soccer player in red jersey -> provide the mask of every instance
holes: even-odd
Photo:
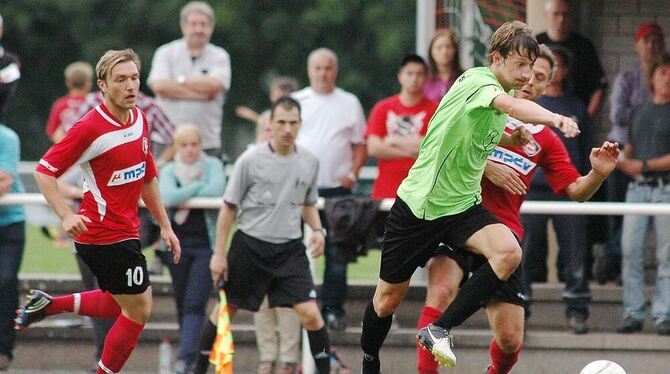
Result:
[[[139,224],[137,213],[140,195],[161,227],[161,236],[173,254],[175,263],[179,261],[181,250],[160,198],[154,161],[149,148],[149,134],[146,116],[135,107],[140,83],[139,79],[140,60],[131,49],[107,51],[96,64],[97,85],[105,96],[104,102],[89,112],[76,123],[59,143],[53,145],[42,158],[34,174],[39,188],[60,219],[64,230],[74,239],[77,252],[96,276],[101,289],[55,297],[38,290],[31,290],[26,304],[17,311],[16,328],[21,330],[49,315],[70,312],[93,317],[115,319],[115,323],[107,335],[101,359],[98,363],[98,374],[119,373],[132,352],[151,312],[152,297],[146,262],[141,252],[138,230]],[[78,215],[72,212],[58,190],[56,179],[74,164],[81,166],[85,179],[83,200]]]
[[[541,166],[547,180],[556,193],[566,194],[573,200],[582,202],[590,198],[615,168],[619,151],[616,143],[605,142],[600,148],[593,148],[590,157],[592,169],[587,175],[581,176],[573,164],[563,143],[552,129],[541,125],[527,125],[510,117],[507,122],[505,131],[509,133],[518,126],[526,126],[534,139],[522,146],[497,146],[489,156],[482,181],[482,204],[511,230],[520,241],[523,237],[523,228],[520,221],[520,208],[535,172]],[[524,323],[524,309],[528,307],[528,295],[523,286],[520,266],[498,290],[485,306],[494,335],[489,350],[492,361],[486,373],[491,374],[504,374],[509,372],[517,360],[522,346]],[[464,275],[474,271],[487,260],[483,257],[464,251],[454,251],[447,248],[429,262],[426,304],[421,313],[418,324],[420,329],[439,317],[455,297]],[[554,58],[548,47],[540,44],[540,52],[534,64],[531,79],[516,93],[516,97],[534,101],[538,99],[551,81],[556,65]],[[432,354],[417,347],[418,364],[417,369],[420,374],[438,374],[438,368]]]

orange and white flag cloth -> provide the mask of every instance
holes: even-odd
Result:
[[[219,309],[219,313],[217,323],[217,334],[209,358],[209,362],[215,365],[215,374],[233,374],[233,364],[234,346],[231,328],[230,317],[228,311],[227,298],[224,290],[220,290],[219,293],[220,300]]]

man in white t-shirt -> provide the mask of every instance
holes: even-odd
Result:
[[[310,86],[296,92],[292,96],[301,103],[303,123],[297,138],[297,143],[311,152],[319,158],[319,171],[318,180],[319,196],[326,198],[351,194],[352,188],[356,184],[359,172],[367,157],[364,136],[366,122],[362,106],[355,95],[336,87],[338,69],[337,56],[331,49],[319,48],[310,53],[308,60],[308,74],[310,81]],[[324,274],[321,299],[322,303],[322,312],[330,329],[343,330],[346,326],[345,321],[344,304],[347,289],[346,278],[347,264],[340,254],[338,248],[332,244],[327,236]],[[322,213],[321,220],[326,226],[326,220]]]
[[[165,113],[170,121],[176,125],[190,123],[197,125],[202,133],[203,147],[206,153],[213,156],[219,156],[221,152],[221,132],[223,112],[224,94],[230,87],[231,73],[229,55],[225,50],[209,42],[214,28],[214,14],[210,5],[201,1],[191,1],[182,8],[180,15],[180,26],[184,37],[159,47],[153,57],[151,70],[147,82],[158,98],[156,102]]]

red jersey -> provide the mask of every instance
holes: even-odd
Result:
[[[568,186],[577,180],[581,175],[571,161],[568,153],[562,141],[551,129],[541,125],[527,125],[533,136],[533,141],[523,146],[509,147],[497,146],[487,159],[509,166],[515,170],[527,188],[530,186],[532,178],[538,167],[542,167],[547,181],[556,194],[563,194]],[[514,195],[496,186],[484,177],[482,181],[482,192],[483,206],[516,234],[520,241],[524,233],[520,220],[520,208],[525,197],[524,195]],[[510,117],[507,122],[505,131],[509,133],[522,122]]]
[[[127,123],[120,122],[102,103],[89,112],[70,129],[59,143],[53,145],[40,160],[35,171],[58,178],[74,164],[80,165],[84,175],[84,197],[78,213],[89,218],[92,222],[86,224],[88,231],[76,237],[74,241],[84,244],[108,244],[130,239],[138,238],[139,221],[137,216],[138,202],[143,185],[157,175],[153,159],[149,149],[149,137],[147,120],[142,112],[137,108],[131,109]]]
[[[52,136],[55,131],[60,127],[64,125],[70,125],[79,119],[79,111],[85,99],[86,95],[72,95],[68,94],[57,99],[52,105],[45,131],[48,136]]]
[[[438,104],[425,98],[419,103],[411,107],[404,106],[399,99],[399,94],[379,101],[373,108],[369,117],[365,136],[375,135],[383,139],[389,135],[408,137],[422,137],[426,134],[429,121],[436,110]],[[373,185],[371,195],[371,199],[395,198],[397,189],[414,163],[416,158],[405,158],[389,160],[378,160],[378,176]]]

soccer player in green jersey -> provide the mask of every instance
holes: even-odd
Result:
[[[458,295],[443,314],[434,323],[418,331],[417,339],[441,365],[453,367],[457,361],[451,349],[450,329],[461,324],[487,302],[502,283],[509,278],[521,262],[521,249],[512,232],[481,206],[481,180],[488,156],[498,143],[505,145],[523,145],[531,138],[525,127],[519,127],[509,135],[503,131],[508,114],[524,122],[556,126],[568,136],[576,136],[579,132],[577,124],[569,118],[548,111],[531,101],[515,98],[508,92],[522,87],[531,77],[533,64],[539,52],[539,47],[531,29],[521,21],[506,22],[494,33],[489,46],[490,66],[473,68],[463,73],[442,100],[429,125],[428,133],[422,142],[417,160],[398,190],[398,197],[386,221],[379,279],[373,300],[368,305],[364,314],[361,344],[364,353],[362,374],[376,374],[381,372],[379,351],[391,326],[392,315],[406,293],[412,273],[438,252],[440,242],[451,248],[463,248],[488,259],[463,285]]]

